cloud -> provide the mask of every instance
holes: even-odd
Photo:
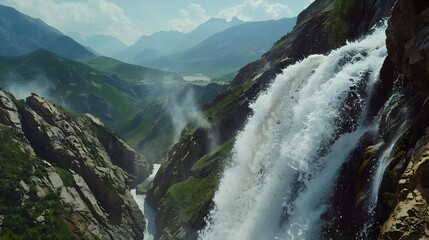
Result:
[[[263,3],[263,0],[250,0],[249,3],[253,8],[254,9],[255,9]]]
[[[180,9],[179,12],[182,16],[180,18],[176,18],[169,21],[169,26],[178,31],[184,32],[188,32],[192,30],[198,26],[199,25],[205,22],[211,18],[206,12],[204,8],[200,5],[196,4],[189,4],[186,9]]]
[[[78,1],[70,2],[57,2],[53,0],[28,0],[24,1],[18,0],[8,0],[9,4],[18,10],[26,13],[34,17],[43,19],[46,23],[60,30],[69,35],[78,34],[83,38],[95,34],[106,35],[110,35],[120,39],[129,45],[142,34],[140,30],[144,24],[140,22],[133,22],[125,15],[124,10],[117,5],[106,0],[91,0],[79,2]],[[76,32],[78,28],[79,33]]]
[[[289,17],[293,16],[293,13],[287,5],[279,3],[270,4],[266,2],[265,1],[264,7],[265,5],[265,12],[271,15],[273,19],[276,19],[284,17]]]
[[[270,3],[265,0],[245,0],[244,2],[235,6],[223,9],[217,13],[217,17],[224,18],[228,20],[233,19],[231,18],[236,17],[244,21],[254,21],[255,19],[249,16],[257,16],[272,19],[277,19],[285,17],[292,17],[293,13],[288,6],[288,5],[280,3]]]
[[[244,21],[250,21],[252,20],[251,17],[250,17],[244,13],[244,11],[248,6],[247,0],[241,4],[231,7],[229,7],[218,12],[217,16],[221,18],[227,18],[225,19],[230,20],[234,17],[236,17]]]

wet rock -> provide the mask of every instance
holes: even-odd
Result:
[[[428,129],[422,139],[425,143],[423,148],[416,145],[412,156],[413,156],[399,182],[397,193],[398,202],[395,207],[388,220],[382,225],[380,239],[421,239],[429,237],[429,217],[427,213],[429,206],[429,185],[427,185],[429,160],[426,156],[429,154],[429,129]]]
[[[387,37],[386,41],[389,55],[397,71],[406,76],[409,81],[411,81],[417,90],[427,95],[429,94],[429,71],[427,67],[429,62],[429,3],[424,0],[415,0],[411,1],[403,0],[399,0],[392,11],[392,16],[389,20],[388,30],[386,31]]]

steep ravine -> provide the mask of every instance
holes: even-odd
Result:
[[[1,140],[0,163],[4,172],[0,178],[0,206],[1,210],[0,235],[8,237],[49,237],[57,239],[142,239],[145,221],[142,214],[130,193],[130,189],[147,177],[151,170],[149,164],[139,155],[92,116],[81,116],[70,113],[36,95],[32,95],[24,101],[18,101],[9,93],[0,90],[0,132]],[[25,171],[20,173],[15,171]]]
[[[341,168],[331,201],[333,206],[322,215],[322,219],[331,222],[322,230],[323,238],[390,239],[411,239],[428,237],[427,190],[427,153],[428,103],[428,35],[428,4],[425,0],[397,1],[388,25],[387,40],[388,55],[382,67],[379,80],[371,93],[366,121],[378,122],[377,130],[363,137],[359,145]],[[395,1],[386,0],[350,1],[319,0],[315,2],[299,16],[297,25],[293,31],[282,39],[261,59],[241,69],[232,86],[224,93],[216,98],[206,109],[206,115],[212,125],[212,129],[189,128],[184,133],[180,142],[173,147],[164,161],[149,193],[149,199],[157,211],[157,229],[159,239],[196,239],[198,231],[205,225],[205,218],[212,206],[212,201],[224,165],[231,157],[230,151],[236,130],[241,129],[250,110],[248,106],[282,69],[294,62],[314,53],[324,53],[343,44],[347,40],[362,36],[376,23],[388,16]],[[209,141],[214,133],[218,138],[219,148],[209,148],[202,141]],[[334,28],[332,24],[339,21],[343,29]],[[373,186],[379,176],[379,186]],[[354,13],[351,17],[346,13]]]

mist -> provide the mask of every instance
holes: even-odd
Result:
[[[39,74],[32,78],[28,79],[16,74],[9,74],[5,81],[0,83],[2,88],[7,91],[11,93],[18,99],[24,99],[34,93],[44,98],[54,102],[57,102],[55,98],[50,92],[51,85],[47,79],[43,74]]]
[[[174,144],[178,141],[183,130],[188,124],[192,122],[202,127],[210,127],[210,125],[204,116],[200,109],[198,104],[195,99],[195,95],[193,87],[189,87],[184,90],[178,93],[168,102],[166,109],[171,118],[174,131]]]

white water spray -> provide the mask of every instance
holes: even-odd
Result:
[[[328,199],[333,189],[333,185],[341,166],[366,132],[373,130],[374,126],[364,126],[361,120],[353,122],[349,114],[353,112],[364,112],[368,94],[376,81],[386,54],[384,29],[376,29],[372,35],[359,42],[350,43],[326,56],[318,55],[311,56],[301,62],[289,67],[273,82],[272,86],[251,105],[254,113],[249,119],[244,129],[238,135],[233,151],[233,160],[230,166],[226,168],[218,190],[214,198],[215,206],[209,216],[206,228],[199,233],[199,239],[319,239],[322,225],[321,216],[329,206]],[[344,130],[341,123],[352,122],[350,129]]]

